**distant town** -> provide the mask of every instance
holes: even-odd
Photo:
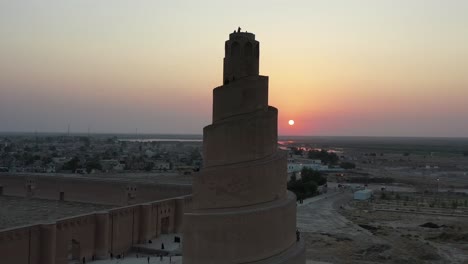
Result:
[[[149,172],[175,172],[183,174],[189,174],[199,170],[202,163],[201,150],[201,141],[195,140],[191,141],[169,140],[135,140],[121,139],[116,136],[107,137],[103,136],[44,136],[5,136],[0,139],[0,172],[55,173],[69,173],[84,174],[103,173],[136,172],[142,171]]]
[[[68,135],[64,136],[8,135],[0,138],[0,172],[21,173],[65,173],[84,174],[134,172],[153,172],[176,173],[186,175],[199,171],[202,166],[202,140],[195,137],[191,138],[144,138],[128,138],[116,136],[102,136]],[[298,173],[304,168],[325,172],[336,172],[356,167],[352,162],[340,162],[339,152],[332,150],[317,149],[306,146],[298,146],[280,140],[279,147],[288,152],[288,176]]]
[[[65,134],[60,135],[28,133],[0,134],[0,172],[16,173],[79,174],[153,173],[159,173],[179,175],[190,175],[203,167],[202,146],[202,137],[197,135],[117,135],[97,134],[93,135],[79,134],[75,135]],[[431,178],[430,182],[425,181],[424,184],[434,186],[437,179],[448,178],[439,187],[450,188],[468,188],[468,183],[455,176],[466,176],[465,160],[468,155],[466,139],[440,139],[382,138],[376,144],[374,138],[344,137],[333,138],[333,144],[328,143],[332,138],[308,137],[280,137],[277,146],[288,154],[287,165],[288,179],[300,176],[301,171],[305,168],[320,172],[328,176],[329,180],[341,182],[374,182],[391,183],[396,180],[412,185],[418,185],[422,176]]]

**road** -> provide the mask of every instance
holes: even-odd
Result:
[[[327,233],[332,234],[344,233],[350,236],[366,234],[372,235],[368,231],[348,220],[338,212],[340,203],[345,204],[348,200],[352,198],[352,194],[349,191],[344,193],[332,191],[326,194],[318,196],[305,200],[303,204],[299,204],[297,210],[297,226],[301,232]],[[335,203],[338,208],[333,207]]]

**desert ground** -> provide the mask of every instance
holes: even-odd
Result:
[[[298,204],[298,227],[306,243],[308,263],[468,263],[468,139],[376,138],[322,138],[306,139],[298,138],[289,140],[287,145],[308,149],[324,149],[336,152],[341,161],[351,162],[357,166],[352,169],[328,173],[328,192],[306,200],[302,204]],[[373,198],[367,201],[357,201],[353,199],[353,192],[364,188],[373,190]]]

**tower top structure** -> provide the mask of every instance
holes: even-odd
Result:
[[[253,33],[243,32],[242,33],[240,28],[229,35],[229,39],[225,43],[225,54],[224,61],[223,80],[224,84],[227,84],[245,77],[259,75],[259,42],[255,40],[255,36]]]

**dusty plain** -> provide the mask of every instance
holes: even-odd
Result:
[[[328,173],[328,192],[309,199],[298,205],[298,227],[306,243],[308,263],[468,263],[468,172],[467,139],[447,139],[347,138],[332,139],[328,138],[316,138],[312,140],[306,139],[296,139],[293,144],[298,147],[334,150],[340,156],[340,160],[354,163],[357,167],[340,173]],[[372,201],[361,202],[353,200],[353,192],[361,188],[369,188],[375,192]]]

